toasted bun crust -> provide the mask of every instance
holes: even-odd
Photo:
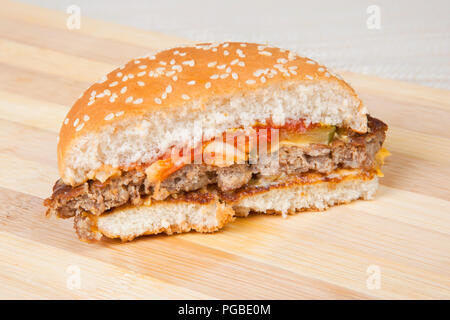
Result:
[[[274,187],[252,195],[246,195],[233,202],[222,203],[215,201],[163,201],[147,206],[127,206],[115,209],[110,213],[99,216],[87,215],[75,218],[75,227],[80,238],[88,240],[100,239],[104,236],[110,238],[119,238],[123,241],[129,241],[139,236],[163,233],[169,234],[187,232],[194,230],[200,232],[211,232],[219,230],[236,216],[246,216],[251,212],[286,215],[309,210],[323,210],[331,206],[350,202],[359,199],[372,199],[378,187],[378,176],[371,177],[356,175],[337,181],[324,181],[308,184],[292,184],[282,187]]]
[[[283,49],[251,43],[225,42],[217,44],[201,44],[194,46],[172,48],[153,55],[135,59],[113,71],[85,91],[72,107],[62,125],[58,147],[58,159],[60,174],[65,183],[75,185],[85,181],[92,172],[105,165],[113,168],[132,163],[147,162],[163,153],[171,145],[184,143],[195,136],[198,126],[202,126],[205,137],[212,137],[230,128],[251,125],[258,121],[263,123],[269,118],[281,126],[287,118],[303,118],[310,122],[351,127],[354,131],[363,132],[367,130],[366,110],[352,88],[338,76],[316,62]]]

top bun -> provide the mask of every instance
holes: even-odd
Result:
[[[316,62],[283,49],[255,43],[225,42],[216,44],[208,43],[165,50],[155,54],[135,59],[109,73],[85,91],[72,107],[62,125],[58,147],[58,161],[61,177],[66,184],[77,185],[94,176],[98,170],[109,170],[123,166],[149,162],[167,151],[170,146],[198,143],[201,138],[200,129],[207,140],[229,129],[250,126],[271,119],[274,124],[281,125],[288,119],[303,119],[307,122],[349,127],[355,131],[363,133],[367,131],[366,110],[352,88],[338,76]]]

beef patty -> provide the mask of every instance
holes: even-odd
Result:
[[[269,167],[264,159],[260,159],[257,164],[235,164],[229,167],[216,167],[203,164],[189,164],[176,171],[158,185],[153,185],[147,178],[144,171],[136,170],[128,171],[117,177],[111,178],[103,183],[95,180],[91,180],[75,187],[64,184],[61,179],[56,181],[51,198],[45,200],[44,204],[48,207],[48,214],[55,214],[65,219],[83,211],[88,211],[98,216],[107,210],[127,203],[138,204],[142,201],[142,197],[151,196],[156,199],[161,200],[172,194],[197,190],[210,184],[216,184],[221,191],[228,191],[237,189],[248,183],[254,175],[287,174],[299,174],[310,171],[314,171],[326,174],[338,168],[359,168],[370,171],[375,165],[375,156],[385,139],[386,124],[379,120],[368,116],[369,131],[365,134],[359,134],[351,132],[345,137],[338,136],[328,145],[313,144],[303,147],[283,147],[278,150],[278,165]]]

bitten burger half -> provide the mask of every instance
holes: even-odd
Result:
[[[74,217],[76,231],[81,240],[99,239],[103,236],[130,240],[142,235],[165,233],[169,234],[192,231],[209,232],[216,231],[238,216],[245,216],[252,212],[284,215],[310,209],[318,210],[359,199],[373,199],[384,158],[388,153],[382,146],[387,128],[383,122],[370,116],[352,88],[338,76],[317,62],[276,47],[251,43],[225,42],[217,44],[208,43],[169,49],[156,54],[136,59],[113,71],[85,91],[69,112],[62,125],[58,147],[58,161],[61,178],[54,186],[52,196],[44,201],[49,213],[64,218]]]

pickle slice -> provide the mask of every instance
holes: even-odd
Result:
[[[302,134],[298,134],[283,132],[280,135],[280,144],[290,146],[302,146],[310,144],[323,144],[327,145],[333,140],[336,130],[336,126],[322,126],[313,128]]]

